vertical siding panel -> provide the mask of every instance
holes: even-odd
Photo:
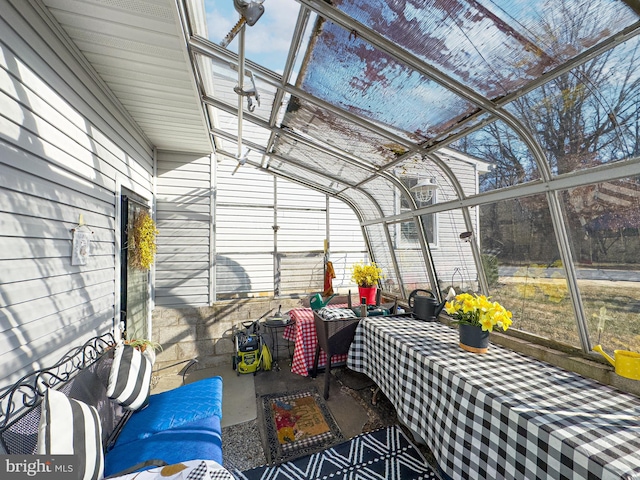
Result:
[[[27,2],[0,1],[0,31],[0,211],[0,386],[10,383],[26,372],[53,362],[70,348],[93,336],[113,329],[116,302],[116,235],[116,185],[120,183],[148,198],[151,194],[152,160],[150,148],[118,112],[108,99]],[[85,265],[71,265],[72,231],[81,215],[93,233],[92,253]]]

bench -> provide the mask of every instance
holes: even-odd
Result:
[[[218,377],[204,379],[158,394],[150,395],[151,363],[133,347],[116,343],[111,333],[95,338],[69,352],[53,366],[30,373],[0,392],[0,453],[15,455],[54,454],[73,454],[79,456],[80,470],[87,471],[94,467],[96,474],[90,473],[88,477],[97,479],[161,465],[170,465],[198,460],[207,461],[209,466],[222,465],[222,446],[220,421],[222,416],[222,378]],[[80,454],[76,451],[67,451],[60,444],[68,432],[82,436],[87,447],[91,433],[98,437],[95,450]],[[76,411],[85,413],[80,422]],[[66,411],[75,413],[66,417]],[[122,381],[125,370],[128,376]]]

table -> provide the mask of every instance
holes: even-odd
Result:
[[[307,377],[312,369],[317,342],[317,337],[313,315],[313,310],[310,308],[293,308],[288,313],[293,323],[284,330],[283,338],[294,342],[294,349],[291,372]],[[321,349],[318,366],[323,368],[326,364],[326,353]],[[332,360],[332,364],[346,361],[348,355],[335,355]],[[327,308],[346,308],[347,304],[336,304],[334,305],[328,305]]]
[[[357,329],[349,354],[347,366],[372,378],[395,406],[400,420],[430,447],[443,472],[453,479],[598,479],[609,478],[640,479],[640,399],[581,376],[493,344],[486,355],[471,354],[459,348],[457,330],[436,322],[427,322],[395,317],[362,319]]]
[[[279,350],[285,347],[290,358],[291,356],[289,345],[280,345],[279,342],[278,331],[283,328],[283,338],[284,336],[284,330],[293,323],[289,318],[284,322],[279,321],[275,322],[266,321],[262,323],[262,327],[266,330],[271,340],[272,368],[273,370],[280,371],[278,360]]]

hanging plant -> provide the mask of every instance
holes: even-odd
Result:
[[[131,266],[145,270],[149,270],[154,261],[156,250],[156,236],[159,232],[156,227],[155,223],[148,212],[142,211],[134,218],[133,227],[129,239],[129,261]]]

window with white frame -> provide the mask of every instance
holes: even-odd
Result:
[[[398,248],[419,248],[419,233],[416,222],[411,220],[401,222],[397,225],[396,234],[396,243]],[[414,188],[412,194],[418,208],[436,203],[436,197],[437,193],[435,188],[428,193],[417,194],[414,187],[426,179],[425,178],[404,176],[400,178],[402,182],[410,191]],[[435,214],[424,214],[419,217],[422,222],[423,226],[428,242],[432,245],[437,245],[436,228],[436,218]],[[398,213],[404,213],[412,210],[409,202],[406,197],[398,192],[398,201],[397,203]]]

